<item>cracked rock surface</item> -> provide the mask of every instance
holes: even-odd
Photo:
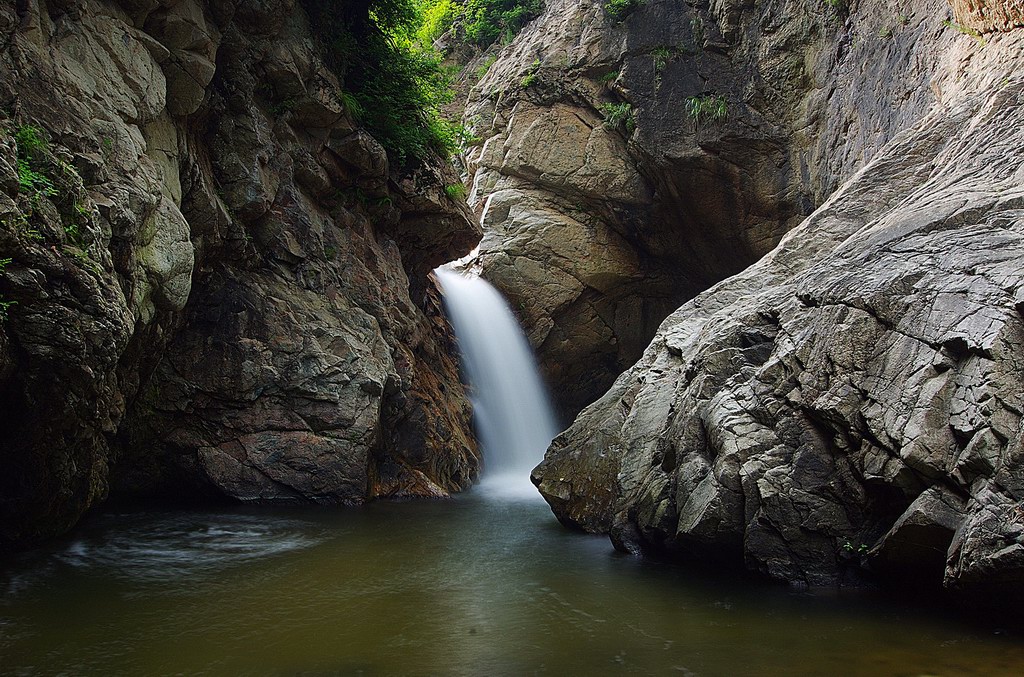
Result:
[[[429,270],[468,251],[481,236],[465,207],[445,195],[444,186],[457,180],[440,161],[406,177],[390,172],[384,149],[345,113],[339,83],[321,61],[304,13],[296,0],[29,0],[0,6],[0,256],[0,308],[0,548],[30,543],[70,528],[86,510],[114,492],[132,496],[221,497],[244,501],[359,502],[380,496],[442,496],[469,485],[477,473],[478,457],[450,335]],[[32,148],[14,138],[30,127],[43,144]],[[25,167],[51,183],[25,185]]]
[[[906,579],[994,597],[1004,605],[1024,597],[1024,352],[1024,77],[1024,48],[1018,30],[987,34],[985,48],[937,33],[929,79],[942,96],[885,142],[815,211],[756,264],[699,294],[666,318],[640,360],[555,440],[532,477],[562,523],[607,534],[621,549],[662,551],[686,559],[742,566],[777,579],[817,585],[856,584],[870,578]]]

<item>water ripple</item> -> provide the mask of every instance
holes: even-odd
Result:
[[[72,541],[33,566],[35,576],[22,572],[7,580],[8,594],[18,594],[53,571],[55,564],[64,565],[87,574],[95,573],[140,582],[180,581],[181,579],[214,574],[236,565],[313,547],[324,541],[327,536],[317,525],[299,520],[266,515],[198,513],[132,513],[104,515],[81,530]]]

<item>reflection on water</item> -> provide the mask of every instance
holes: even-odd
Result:
[[[214,512],[118,512],[95,517],[65,543],[0,564],[0,673],[149,674],[266,674],[467,675],[574,674],[821,675],[1022,674],[1024,644],[991,628],[963,626],[860,595],[797,594],[782,588],[707,580],[670,565],[615,554],[605,539],[564,532],[539,500],[487,500],[473,495],[446,502],[388,503],[334,511],[283,511],[251,508]]]

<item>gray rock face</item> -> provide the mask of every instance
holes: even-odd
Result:
[[[241,500],[355,502],[386,495],[441,496],[470,484],[479,463],[468,420],[470,416],[430,268],[467,252],[481,235],[464,207],[444,195],[448,169],[426,167],[413,176],[392,176],[381,146],[345,114],[338,83],[320,61],[303,13],[294,1],[80,2],[30,2],[0,7],[0,126],[0,260],[0,302],[7,304],[0,328],[0,547],[63,531],[111,490],[141,495],[221,495]],[[34,145],[22,137],[31,127],[44,143]]]
[[[904,79],[927,79],[935,96],[927,112],[885,141],[842,186],[762,260],[696,297],[667,318],[641,359],[555,440],[533,478],[562,522],[591,531],[608,532],[620,548],[662,550],[680,557],[741,565],[774,578],[817,584],[857,583],[867,571],[886,577],[911,575],[964,591],[999,593],[1002,603],[1024,596],[1024,480],[1020,349],[1024,334],[1021,300],[1024,287],[1024,97],[1024,49],[1017,32],[989,35],[984,50],[968,37],[937,32],[930,38],[934,66],[923,71],[909,65]],[[857,74],[843,96],[858,99],[858,84],[888,72]],[[816,167],[822,176],[837,177],[835,159]]]
[[[519,311],[564,415],[571,417],[608,387],[616,375],[638,358],[662,319],[677,305],[764,255],[828,193],[821,177],[807,173],[815,129],[802,107],[812,88],[810,54],[839,26],[833,13],[786,6],[754,7],[728,2],[699,7],[671,2],[644,2],[622,24],[611,21],[599,2],[550,1],[543,14],[506,48],[470,96],[466,118],[484,142],[467,157],[474,182],[470,202],[476,205],[486,231],[478,261],[484,275],[505,292]],[[702,97],[725,102],[728,111],[723,119],[694,118],[686,100]]]
[[[470,199],[485,222],[479,262],[482,273],[511,298],[525,325],[564,416],[571,418],[610,386],[616,375],[637,360],[666,314],[711,285],[745,268],[769,251],[897,133],[917,122],[935,102],[954,98],[960,86],[953,77],[932,77],[982,44],[961,32],[1011,26],[1020,13],[1013,2],[956,2],[955,24],[943,0],[917,0],[898,7],[874,0],[831,6],[827,3],[681,3],[670,0],[644,1],[619,23],[606,16],[601,1],[550,0],[543,14],[505,48],[469,97],[466,119],[483,142],[467,157],[474,184]]]

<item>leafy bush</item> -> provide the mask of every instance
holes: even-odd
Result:
[[[538,59],[532,62],[523,78],[522,78],[520,83],[522,88],[526,89],[532,86],[536,82],[541,64],[540,60]]]
[[[609,0],[603,5],[604,13],[616,23],[621,22],[639,7],[643,4],[644,0]]]
[[[631,104],[627,102],[620,103],[604,103],[600,107],[605,119],[605,124],[610,127],[618,128],[623,126],[628,134],[631,134],[635,128],[635,119],[633,109]]]
[[[464,135],[460,125],[447,120],[441,114],[441,108],[452,100],[452,73],[442,66],[440,54],[420,39],[424,25],[424,4],[411,0],[371,0],[367,3],[340,2],[336,0],[302,0],[324,47],[326,62],[343,82],[346,90],[341,100],[348,112],[364,124],[386,149],[393,163],[403,167],[421,161],[433,153],[448,155],[457,150]]]
[[[423,46],[429,46],[448,30],[459,13],[460,6],[449,0],[420,0],[418,4],[420,12],[420,21],[416,33],[417,38]]]
[[[504,41],[509,41],[531,20],[540,15],[544,5],[541,0],[464,0],[461,14],[464,24],[465,36],[469,42],[481,47],[489,46],[500,38]]]
[[[47,144],[39,128],[29,125],[22,125],[16,131],[14,136],[16,143],[19,157],[29,158],[38,152],[46,150]]]
[[[43,196],[52,196],[56,194],[56,188],[50,179],[40,172],[34,171],[31,167],[28,160],[18,158],[17,165],[20,192],[27,194],[33,199],[37,199]]]
[[[51,179],[41,172],[33,169],[32,165],[33,161],[38,162],[38,156],[46,150],[47,144],[40,130],[34,126],[24,125],[16,130],[14,136],[17,149],[17,168],[20,192],[28,195],[31,199],[36,200],[43,196],[54,196],[57,191]]]
[[[693,120],[698,124],[709,122],[721,122],[728,118],[728,108],[726,99],[719,95],[700,95],[687,98],[685,102],[686,111]]]
[[[350,92],[341,92],[340,96],[340,100],[345,110],[354,121],[361,121],[364,115],[364,110],[357,97]]]
[[[450,184],[445,186],[445,193],[450,199],[460,200],[465,198],[467,193],[465,185],[460,184]]]
[[[466,43],[485,48],[499,40],[509,41],[531,20],[540,15],[543,8],[543,0],[415,0],[421,19],[421,27],[416,34],[424,45],[430,44],[455,25],[459,26],[459,35]]]

